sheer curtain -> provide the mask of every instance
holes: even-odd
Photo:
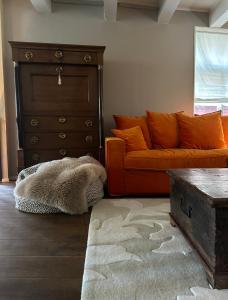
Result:
[[[196,31],[195,42],[195,100],[196,102],[200,101],[201,102],[228,103],[228,33]]]

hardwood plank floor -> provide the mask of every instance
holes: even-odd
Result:
[[[22,213],[15,209],[15,204],[13,194],[14,184],[0,184],[0,300],[25,300],[29,299],[38,300],[80,300],[81,287],[84,263],[90,214],[88,213],[81,216],[72,216],[61,214],[43,215]]]

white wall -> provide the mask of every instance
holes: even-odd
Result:
[[[192,113],[193,103],[193,97],[194,43],[194,26],[208,26],[208,16],[202,13],[180,12],[176,13],[170,25],[160,25],[156,23],[156,11],[122,8],[118,8],[118,21],[114,23],[108,23],[103,20],[103,7],[56,5],[52,14],[43,15],[36,12],[33,8],[29,0],[5,0],[5,30],[7,40],[42,42],[51,42],[80,44],[105,45],[106,49],[104,59],[104,117],[106,134],[109,134],[109,129],[113,127],[112,114],[143,114],[145,109],[168,112],[184,110]],[[16,136],[13,70],[13,64],[11,60],[11,51],[8,45],[5,54],[6,72],[6,87],[9,116],[10,144],[10,175],[15,174],[16,158]]]

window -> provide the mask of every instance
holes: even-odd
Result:
[[[197,114],[202,114],[218,110],[222,110],[223,115],[228,115],[228,30],[217,30],[200,28],[196,28],[195,35],[195,89],[194,112]]]

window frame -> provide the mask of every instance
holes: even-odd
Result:
[[[196,33],[198,32],[217,33],[224,34],[228,34],[228,29],[221,28],[217,28],[201,27],[195,26],[194,31],[194,73],[193,77],[194,85],[194,95],[193,100],[194,98],[193,105],[193,111],[195,114],[195,105],[204,103],[206,105],[204,106],[215,104],[216,104],[219,111],[223,104],[224,105],[228,105],[228,99],[224,97],[224,101],[220,101],[223,99],[208,99],[207,102],[205,100],[199,99],[196,103],[197,98],[195,97],[196,87]]]

